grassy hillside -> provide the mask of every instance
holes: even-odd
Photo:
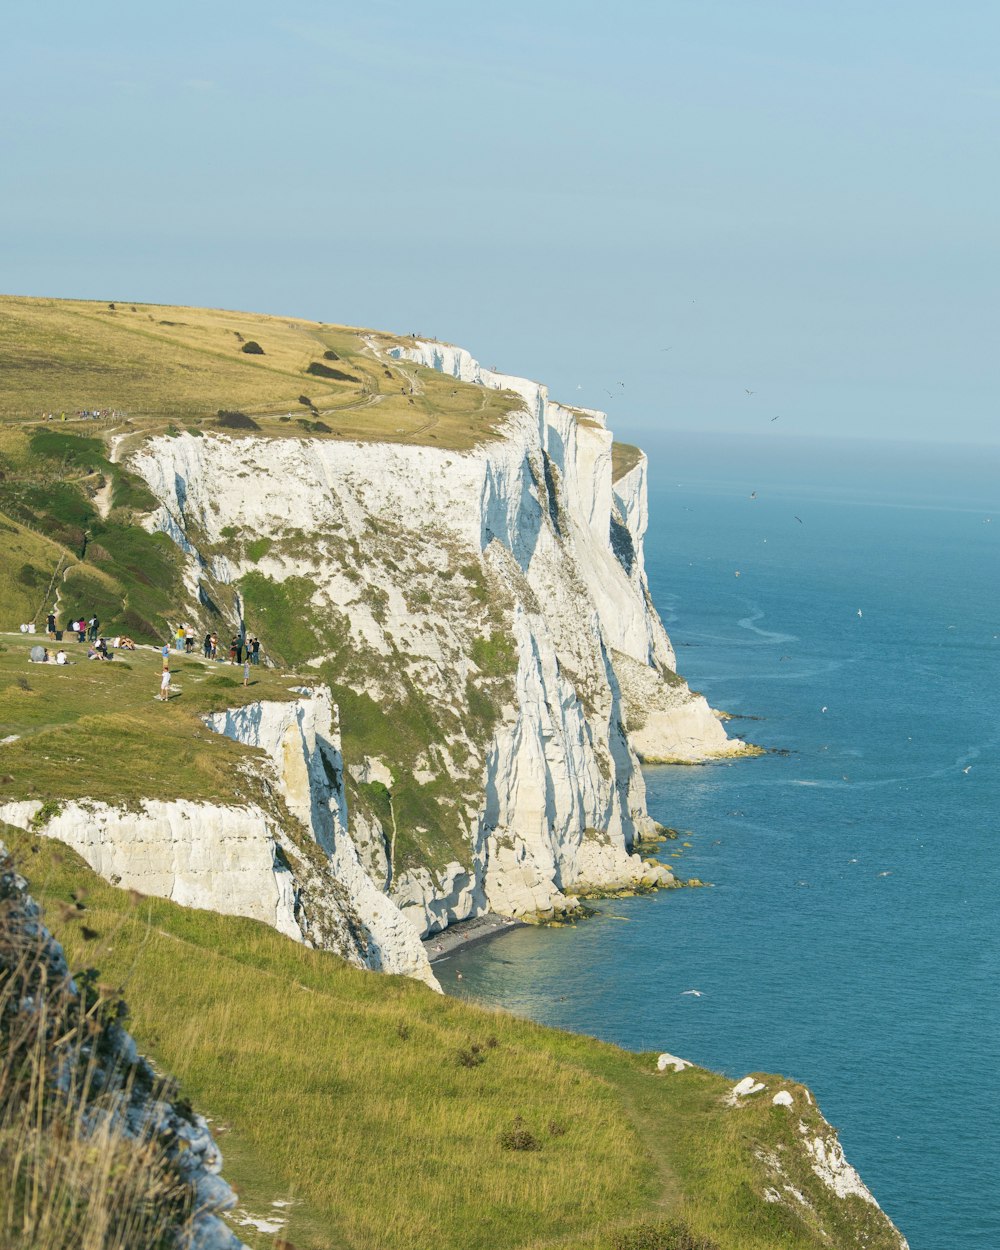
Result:
[[[241,1209],[256,1217],[288,1216],[281,1235],[301,1250],[410,1250],[417,1245],[459,1250],[590,1248],[594,1250],[712,1250],[803,1250],[821,1246],[885,1248],[895,1244],[881,1215],[859,1199],[837,1200],[812,1174],[799,1147],[799,1121],[821,1132],[822,1123],[800,1087],[766,1076],[770,1090],[787,1087],[796,1098],[794,1111],[773,1106],[765,1096],[731,1109],[721,1099],[731,1083],[703,1070],[657,1074],[654,1055],[639,1055],[438,996],[417,983],[354,970],[328,954],[306,949],[253,922],[186,909],[109,887],[65,847],[3,828],[73,966],[96,966],[107,989],[122,987],[133,1012],[130,1027],[142,1047],[179,1080],[197,1108],[210,1116],[226,1157],[226,1175],[241,1194]],[[807,1200],[765,1201],[764,1190],[775,1185],[768,1158],[781,1158],[786,1180]],[[272,1237],[245,1226],[239,1230],[257,1248],[272,1245]],[[677,1219],[691,1232],[685,1242],[666,1231]]]
[[[242,686],[241,669],[174,654],[171,659],[172,699],[165,705],[156,700],[162,659],[153,647],[120,654],[113,663],[86,660],[86,644],[66,642],[70,665],[28,663],[29,647],[48,639],[20,635],[0,635],[0,739],[17,734],[19,739],[0,748],[0,802],[21,797],[49,801],[88,797],[129,805],[141,798],[182,798],[239,802],[255,799],[267,807],[266,796],[236,764],[261,753],[209,731],[200,714],[258,699],[288,699],[296,677],[257,667],[247,689]]]
[[[414,443],[462,449],[494,435],[504,416],[520,402],[515,395],[470,386],[409,363],[384,363],[370,348],[371,341],[386,349],[405,339],[343,326],[231,311],[115,302],[72,301],[0,296],[0,422],[40,421],[51,413],[61,428],[64,412],[71,423],[79,410],[115,413],[89,425],[101,430],[146,432],[215,426],[219,412],[243,413],[270,436],[298,435]],[[261,354],[246,351],[253,344]]]

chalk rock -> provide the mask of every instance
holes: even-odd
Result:
[[[662,1072],[669,1068],[675,1072],[679,1072],[689,1067],[693,1066],[690,1062],[665,1052],[659,1055],[657,1062],[657,1069]]]
[[[772,1099],[773,1105],[780,1106],[792,1106],[794,1102],[792,1094],[786,1090],[782,1090],[775,1094]]]
[[[726,1101],[730,1106],[738,1105],[741,1099],[763,1091],[766,1087],[762,1082],[758,1082],[751,1076],[747,1076],[734,1085],[727,1096]]]

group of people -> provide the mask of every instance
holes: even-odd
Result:
[[[247,635],[244,630],[232,637],[228,649],[228,659],[230,663],[239,665],[245,661],[252,665],[260,664],[261,647],[258,637]],[[194,654],[196,643],[194,630],[187,626],[178,626],[172,637],[173,650],[187,654]],[[220,655],[219,635],[215,632],[205,633],[202,645],[204,659],[216,660],[225,659],[225,651]],[[167,643],[165,648],[168,655],[171,644]]]
[[[100,632],[100,621],[95,613],[89,619],[81,614],[72,619],[66,632],[75,636],[80,643],[89,642],[87,659],[112,660],[114,650],[135,650],[136,645],[133,639],[125,635],[118,635],[109,639]],[[54,610],[47,615],[47,632],[50,639],[62,642],[62,633],[57,626],[57,619]],[[66,655],[65,651],[61,650],[55,654]],[[50,655],[46,648],[46,656]]]
[[[85,420],[114,419],[123,419],[128,415],[123,410],[105,408],[103,409],[91,409],[77,410],[68,414],[64,410],[58,414],[58,418],[65,422],[69,416]],[[57,419],[57,414],[50,412],[41,414],[46,421],[52,421]]]
[[[32,647],[28,657],[31,663],[55,663],[61,665],[65,665],[69,663],[67,652],[61,648],[55,651],[37,645]]]
[[[161,701],[167,701],[169,697],[171,674],[169,665],[171,650],[191,655],[195,649],[195,633],[189,625],[178,626],[161,648],[162,668],[160,691],[158,696]],[[229,647],[229,663],[243,666],[243,686],[249,686],[251,666],[259,665],[261,653],[260,641],[256,636],[248,637],[244,628],[232,637]],[[220,660],[218,633],[205,633],[202,647],[204,659]]]

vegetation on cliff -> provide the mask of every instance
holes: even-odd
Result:
[[[772,1106],[769,1093],[731,1108],[724,1100],[732,1082],[701,1069],[658,1073],[655,1054],[637,1054],[439,996],[413,981],[355,970],[331,955],[300,946],[259,923],[184,908],[116,889],[91,872],[72,851],[27,833],[3,829],[73,966],[99,966],[102,982],[123,988],[132,1012],[131,1029],[142,1048],[179,1079],[198,1110],[208,1114],[225,1157],[225,1175],[241,1195],[238,1234],[260,1250],[274,1242],[240,1218],[287,1218],[279,1235],[301,1250],[410,1250],[418,1244],[465,1250],[584,1248],[614,1250],[718,1247],[722,1250],[815,1250],[829,1245],[898,1250],[899,1242],[882,1213],[858,1197],[838,1198],[816,1175],[801,1148],[801,1124],[817,1135],[831,1132],[800,1086],[763,1075],[769,1090],[789,1089],[795,1107]],[[764,1198],[774,1184],[773,1157],[785,1164],[785,1183],[803,1197]]]

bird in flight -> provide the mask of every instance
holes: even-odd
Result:
[[[861,609],[857,609],[857,614],[859,618],[863,617],[863,613]]]
[[[771,418],[771,424],[779,419],[780,419],[780,414],[778,414]]]
[[[964,774],[968,774],[969,773],[971,769],[971,765],[969,765],[962,770]]]
[[[756,491],[752,491],[750,495],[750,499],[752,500],[756,500],[757,498],[757,493]]]
[[[794,518],[798,523],[803,524],[802,520],[798,515],[794,515]]]
[[[702,996],[702,992],[696,989],[690,989],[682,992],[682,996],[687,995],[699,997]]]
[[[751,396],[756,393],[754,391],[747,388],[745,388],[745,393],[749,396]]]

